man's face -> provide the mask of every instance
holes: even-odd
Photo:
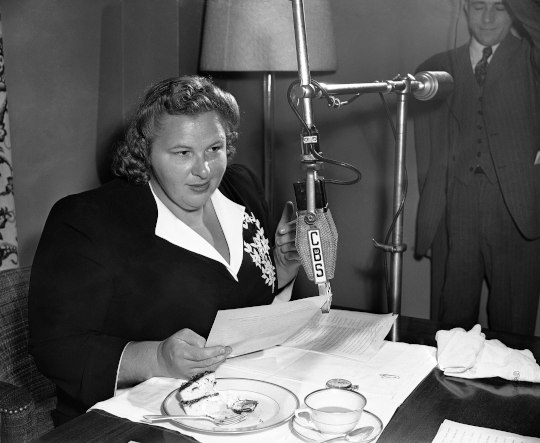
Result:
[[[502,0],[468,0],[465,4],[465,10],[467,14],[469,29],[477,41],[484,46],[492,46],[501,42],[508,34],[512,26],[512,20]]]

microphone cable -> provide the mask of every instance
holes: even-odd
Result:
[[[462,0],[458,0],[457,14],[455,23],[454,28],[454,40],[453,44],[455,49],[457,46],[458,29],[460,20],[460,15],[463,7],[462,4]]]
[[[391,235],[394,230],[398,217],[403,211],[408,189],[408,173],[405,163],[404,168],[404,177],[403,190],[400,203],[397,211],[392,220],[392,222],[387,232],[384,244],[388,246]],[[391,292],[388,271],[388,251],[383,251],[383,267],[387,300],[389,299]],[[394,136],[394,140],[397,140],[397,131],[386,100],[383,94],[379,92],[379,95],[382,101]]]
[[[323,156],[310,145],[310,152],[313,157],[322,162],[346,168],[352,171],[356,174],[356,178],[348,181],[343,181],[331,179],[325,179],[325,183],[340,185],[351,185],[360,181],[362,177],[361,173],[357,168],[350,164],[340,161],[328,158]],[[291,98],[291,92],[294,86],[300,82],[296,81],[289,86],[287,96],[289,104],[296,116],[302,124],[309,136],[312,135],[312,131],[298,111]],[[325,92],[322,93],[331,101],[331,97]],[[311,81],[318,86],[321,86],[317,83],[319,82]]]

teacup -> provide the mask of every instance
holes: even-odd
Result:
[[[364,408],[367,402],[366,398],[361,394],[355,391],[336,388],[328,388],[315,391],[309,394],[305,397],[304,402],[307,408],[299,409],[295,410],[295,416],[299,424],[316,429],[325,434],[342,434],[347,433],[354,429],[361,417]]]

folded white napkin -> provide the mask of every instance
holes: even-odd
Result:
[[[437,357],[438,367],[447,375],[471,379],[476,378],[500,377],[508,380],[519,381],[540,382],[540,368],[530,350],[517,350],[509,348],[498,340],[486,340],[485,336],[481,331],[481,325],[476,325],[468,332],[461,328],[455,328],[449,331],[443,330],[438,331],[436,335],[437,345]]]

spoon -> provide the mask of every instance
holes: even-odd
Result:
[[[365,426],[367,427],[362,427],[354,430],[344,435],[319,442],[322,443],[327,443],[341,441],[351,441],[353,442],[358,440],[350,440],[351,437],[357,437],[361,435],[364,437],[368,437],[372,433],[374,429],[372,426]]]

